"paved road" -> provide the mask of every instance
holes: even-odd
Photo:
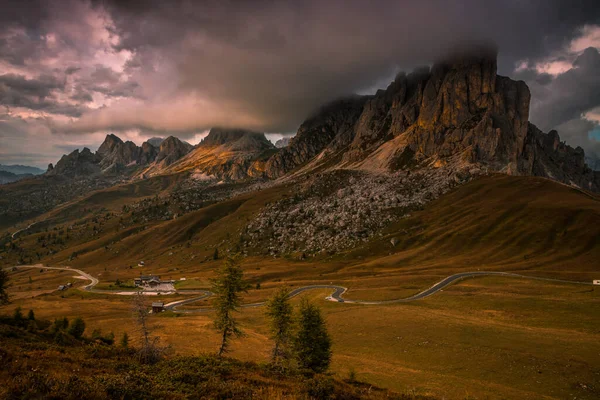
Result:
[[[12,240],[13,239],[21,232],[25,231],[29,229],[34,225],[38,223],[39,222],[33,222],[25,228],[23,228],[15,232],[11,235]]]
[[[310,285],[295,289],[290,292],[288,297],[291,298],[309,290],[332,289],[333,293],[325,299],[327,300],[342,303],[376,305],[410,302],[425,298],[434,294],[446,287],[460,280],[467,278],[486,276],[498,276],[513,277],[554,282],[587,285],[592,285],[592,282],[583,282],[546,278],[534,277],[511,273],[486,271],[460,273],[449,276],[429,288],[410,297],[392,300],[374,301],[354,300],[344,299],[343,294],[348,290],[345,287],[336,285]],[[164,307],[175,312],[190,313],[198,313],[212,311],[210,308],[203,308],[191,310],[177,310],[178,307],[187,304],[206,299],[214,294],[208,291],[202,296],[197,298],[171,302]],[[241,308],[251,308],[264,306],[266,302],[260,302],[242,305]]]
[[[495,276],[512,277],[553,282],[583,285],[592,285],[592,282],[584,282],[527,276],[514,273],[487,271],[477,271],[459,273],[449,276],[427,289],[412,296],[400,299],[376,301],[354,300],[344,299],[343,295],[348,289],[337,285],[310,285],[294,289],[287,296],[291,298],[309,290],[332,289],[333,293],[325,299],[327,300],[342,303],[375,305],[382,304],[388,304],[410,302],[425,298],[434,294],[446,287],[458,281],[468,278],[487,276]],[[165,309],[181,313],[198,313],[212,311],[212,308],[202,308],[191,310],[177,310],[178,307],[206,299],[212,296],[212,292],[203,290],[195,291],[185,291],[185,294],[199,294],[199,296],[183,300],[174,301],[165,305]],[[38,268],[74,271],[92,282],[81,289],[96,293],[109,294],[118,294],[112,291],[94,289],[94,286],[98,284],[98,279],[80,270],[67,267],[46,267],[40,264],[31,266],[19,266],[16,268]],[[266,302],[259,302],[241,305],[242,308],[251,308],[264,306]],[[181,295],[183,291],[178,291]],[[132,295],[137,292],[131,292]]]
[[[99,283],[99,280],[91,275],[81,270],[69,267],[50,267],[39,264],[37,265],[24,265],[16,266],[16,268],[51,269],[49,270],[62,270],[71,271],[82,276],[92,282],[87,285],[82,287],[81,289],[90,292],[102,294],[125,295],[132,295],[139,292],[135,290],[129,291],[105,290],[93,288]],[[177,292],[180,294],[196,294],[211,293],[200,290],[185,290],[171,290],[167,292],[163,292],[156,290],[144,291],[145,294],[152,293],[173,293]],[[13,268],[5,268],[7,271]]]

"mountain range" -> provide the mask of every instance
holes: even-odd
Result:
[[[458,54],[437,63],[430,68],[420,68],[409,74],[400,73],[387,88],[372,95],[350,97],[333,102],[323,107],[301,125],[296,135],[288,143],[280,142],[276,148],[262,133],[238,129],[213,128],[202,142],[194,147],[172,136],[162,141],[153,139],[138,146],[131,142],[124,142],[115,135],[108,135],[96,153],[86,149],[63,156],[54,168],[50,167],[46,175],[85,176],[100,174],[130,174],[133,178],[190,171],[221,179],[238,180],[250,178],[273,179],[315,171],[347,169],[386,173],[408,168],[447,166],[458,172],[481,171],[545,177],[597,192],[600,187],[600,173],[586,166],[583,148],[573,148],[562,142],[556,130],[545,133],[529,122],[530,90],[524,82],[497,75],[496,50],[483,49],[475,53]]]
[[[4,184],[18,181],[24,179],[34,177],[32,176],[43,174],[44,172],[43,170],[38,168],[29,166],[21,165],[4,165],[0,164],[0,184]]]

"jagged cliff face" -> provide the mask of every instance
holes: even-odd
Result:
[[[454,163],[459,168],[480,167],[509,174],[544,176],[592,190],[600,189],[600,176],[585,166],[582,150],[555,143],[558,139],[554,132],[547,136],[528,123],[530,94],[526,83],[497,75],[496,52],[486,50],[475,55],[459,55],[428,68],[420,69],[408,75],[402,73],[384,90],[380,90],[373,96],[365,96],[339,101],[325,108],[304,123],[289,145],[266,162],[265,175],[271,178],[281,177],[292,170],[300,173],[318,168],[344,168],[383,171],[392,171],[418,165],[438,166]]]
[[[190,152],[193,146],[188,143],[180,141],[177,137],[170,136],[162,142],[160,146],[159,151],[156,157],[156,163],[161,163],[164,167],[172,164],[176,161]]]
[[[242,179],[264,177],[265,161],[276,151],[274,145],[266,139],[264,134],[246,130],[236,129],[213,128],[202,142],[193,149],[190,153],[162,172],[167,173],[186,171],[192,171],[196,173],[221,179],[241,180]]]
[[[108,134],[96,153],[93,153],[85,147],[82,151],[76,150],[68,155],[64,155],[54,168],[50,163],[46,176],[60,175],[68,177],[81,177],[99,175],[127,175],[135,166],[156,166],[160,169],[170,165],[191,151],[192,146],[174,137],[170,137],[160,143],[160,147],[156,147],[149,142],[144,142],[140,148],[130,141],[124,142],[114,134]]]
[[[82,151],[76,150],[68,155],[64,155],[51,170],[50,167],[46,175],[53,176],[61,175],[66,177],[89,176],[100,174],[101,168],[99,164],[101,160],[101,156],[91,152],[88,148],[84,148]]]
[[[434,168],[447,167],[452,171],[488,170],[511,174],[544,176],[569,184],[596,191],[600,189],[600,174],[586,167],[582,148],[573,149],[561,142],[556,131],[545,134],[529,123],[530,92],[525,83],[497,75],[496,52],[484,49],[476,54],[460,54],[438,63],[431,68],[421,68],[410,74],[399,74],[386,90],[381,90],[371,96],[357,96],[336,101],[324,107],[304,122],[286,146],[278,150],[260,133],[239,129],[213,128],[202,142],[194,147],[172,136],[161,142],[159,148],[148,142],[139,147],[131,142],[125,142],[110,134],[95,155],[88,151],[65,156],[49,174],[59,174],[68,169],[70,174],[119,173],[128,166],[137,165],[145,166],[141,176],[191,171],[221,179],[276,178],[320,171],[344,169],[390,172],[411,168],[426,167]]]

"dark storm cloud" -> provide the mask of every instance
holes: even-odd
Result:
[[[541,84],[537,81],[530,81],[530,88],[533,94],[533,98],[530,115],[531,119],[537,123],[541,129],[546,130],[553,129],[563,123],[579,117],[586,112],[600,105],[600,54],[596,48],[587,48],[573,63],[574,68],[567,71],[548,82]]]
[[[35,96],[43,98],[49,96],[53,90],[64,88],[65,82],[60,80],[53,76],[47,75],[42,75],[35,79],[27,79],[24,75],[10,74],[0,75],[0,85],[5,87],[23,96]]]
[[[101,2],[111,13],[120,42],[114,47],[138,53],[159,53],[173,60],[180,92],[197,91],[214,101],[256,116],[258,128],[274,131],[294,131],[298,124],[316,107],[337,97],[367,89],[384,77],[392,77],[399,68],[409,68],[422,63],[429,63],[452,48],[485,42],[496,42],[500,49],[500,73],[510,74],[517,60],[525,58],[534,61],[568,42],[582,24],[598,20],[600,10],[594,1],[500,1],[496,2],[431,0],[418,2],[360,1],[258,2],[192,2],[186,1],[164,2]],[[216,122],[207,117],[204,125],[199,115],[196,128],[206,128]]]
[[[499,47],[499,73],[514,77],[517,64],[526,60],[518,75],[532,87],[535,102],[538,94],[545,105],[532,105],[532,121],[543,127],[555,127],[580,118],[586,107],[594,107],[594,61],[583,56],[570,74],[555,74],[535,67],[552,57],[555,62],[561,61],[561,53],[581,32],[582,27],[600,25],[600,7],[595,0],[519,0],[485,1],[478,0],[362,1],[349,0],[307,1],[204,1],[178,0],[113,1],[107,0],[45,2],[4,1],[6,12],[0,13],[0,61],[12,68],[27,70],[29,78],[46,74],[67,82],[65,88],[49,89],[50,93],[64,91],[64,97],[47,95],[41,99],[10,87],[11,95],[21,94],[20,105],[28,99],[33,110],[43,108],[62,115],[82,116],[70,122],[63,119],[52,126],[56,133],[69,132],[72,136],[114,129],[186,134],[190,136],[213,126],[237,126],[272,132],[292,133],[315,108],[338,97],[358,92],[369,92],[391,80],[400,69],[409,70],[419,65],[428,64],[452,50],[493,42]],[[568,91],[575,84],[589,84],[580,98]],[[570,129],[584,129],[584,125],[571,122]],[[574,57],[566,53],[564,63],[574,62]],[[549,93],[560,90],[567,91],[562,95]]]
[[[83,111],[80,106],[59,101],[54,98],[53,94],[57,91],[64,88],[65,83],[52,76],[43,75],[36,79],[28,79],[23,76],[14,74],[0,75],[0,105],[11,107],[19,107],[39,111],[75,117],[81,116]]]

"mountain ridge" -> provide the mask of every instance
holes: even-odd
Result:
[[[63,157],[63,164],[71,162],[75,168],[80,158],[84,174],[120,174],[130,165],[144,166],[144,171],[138,177],[190,171],[219,179],[277,179],[322,170],[350,169],[384,173],[425,167],[433,169],[447,166],[456,173],[464,175],[483,171],[547,177],[568,184],[594,191],[600,190],[600,174],[586,166],[584,149],[571,147],[561,142],[557,132],[544,133],[529,121],[530,91],[526,84],[497,74],[497,50],[485,47],[474,53],[458,53],[436,63],[431,67],[418,68],[408,74],[400,72],[388,87],[372,95],[346,97],[325,105],[302,123],[296,134],[285,147],[277,148],[261,133],[237,128],[212,128],[207,137],[194,147],[172,136],[162,141],[158,150],[147,141],[140,148],[132,142],[124,142],[115,135],[108,135],[96,154],[97,161],[88,153]],[[53,169],[49,174],[64,173]]]

